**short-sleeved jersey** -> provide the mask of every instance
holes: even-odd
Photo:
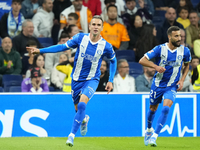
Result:
[[[80,19],[81,19],[80,12],[81,11],[76,11],[75,13],[77,14],[79,18],[78,17],[77,23],[78,24],[76,24],[78,28],[82,30]],[[92,13],[88,8],[87,11],[87,19],[89,24],[90,22],[91,21],[93,16],[92,17]],[[61,15],[60,19],[60,23],[67,24],[67,18],[63,15]]]
[[[166,42],[165,44],[164,44],[157,46],[150,51],[145,54],[146,58],[149,59],[155,58],[155,61],[156,65],[164,67],[166,69],[164,73],[155,72],[157,73],[155,73],[152,85],[154,85],[157,87],[162,87],[173,86],[177,84],[180,79],[180,75],[183,61],[185,63],[192,61],[191,60],[191,56],[190,51],[188,48],[181,45],[181,46],[174,50],[171,50],[168,46]]]
[[[123,25],[118,22],[113,25],[111,25],[107,22],[104,22],[103,27],[104,25],[103,31],[101,33],[102,37],[108,42],[110,43],[117,48],[121,48],[120,47],[121,42],[126,41],[130,41],[130,40],[127,30],[124,25]]]
[[[108,59],[112,60],[111,59],[115,58],[115,53],[112,47],[112,45],[107,42],[102,38],[97,42],[95,43],[90,40],[89,34],[82,33],[78,33],[80,34],[77,34],[71,39],[66,42],[66,46],[69,48],[77,48],[77,49],[74,60],[74,66],[72,72],[72,79],[76,81],[81,81],[93,79],[100,79],[101,72],[100,70],[102,59],[105,55]]]

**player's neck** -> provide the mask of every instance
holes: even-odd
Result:
[[[167,44],[168,46],[171,50],[174,50],[178,47],[176,47],[171,43],[170,42]]]
[[[97,35],[93,34],[90,33],[90,39],[92,42],[96,42],[100,40],[101,38],[100,34]]]

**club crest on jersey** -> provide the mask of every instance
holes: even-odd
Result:
[[[178,60],[181,60],[182,58],[182,56],[180,54],[178,57]]]
[[[97,50],[97,54],[102,55],[102,50],[98,49],[100,50]]]

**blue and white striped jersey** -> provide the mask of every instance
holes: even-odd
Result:
[[[81,81],[93,79],[100,79],[101,72],[100,70],[102,59],[105,55],[108,59],[112,60],[111,59],[115,58],[115,53],[111,44],[107,42],[102,38],[97,42],[95,43],[90,40],[89,34],[82,33],[78,33],[80,34],[77,34],[71,39],[66,42],[67,49],[68,48],[77,48],[77,49],[74,60],[74,65],[72,73],[72,79],[76,81]]]
[[[191,60],[191,56],[190,51],[188,48],[181,45],[181,46],[174,50],[171,50],[167,45],[167,43],[161,45],[159,45],[154,48],[150,51],[145,54],[146,58],[150,60],[150,59],[155,58],[155,64],[163,67],[167,70],[163,73],[155,72],[157,73],[155,73],[152,85],[154,85],[157,87],[162,87],[173,86],[177,84],[180,79],[180,75],[183,61],[185,63],[192,61]]]

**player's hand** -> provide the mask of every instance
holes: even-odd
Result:
[[[155,69],[157,72],[161,73],[165,72],[166,69],[165,68],[160,66],[156,66]]]
[[[113,88],[113,86],[112,82],[107,82],[107,86],[106,84],[105,90],[106,90],[109,92],[107,93],[108,95]]]
[[[34,47],[26,47],[27,51],[29,51],[33,54],[39,54],[40,52],[40,50]]]
[[[178,91],[182,90],[183,86],[183,81],[180,80],[180,81],[176,84],[180,86],[178,88],[177,91]]]

